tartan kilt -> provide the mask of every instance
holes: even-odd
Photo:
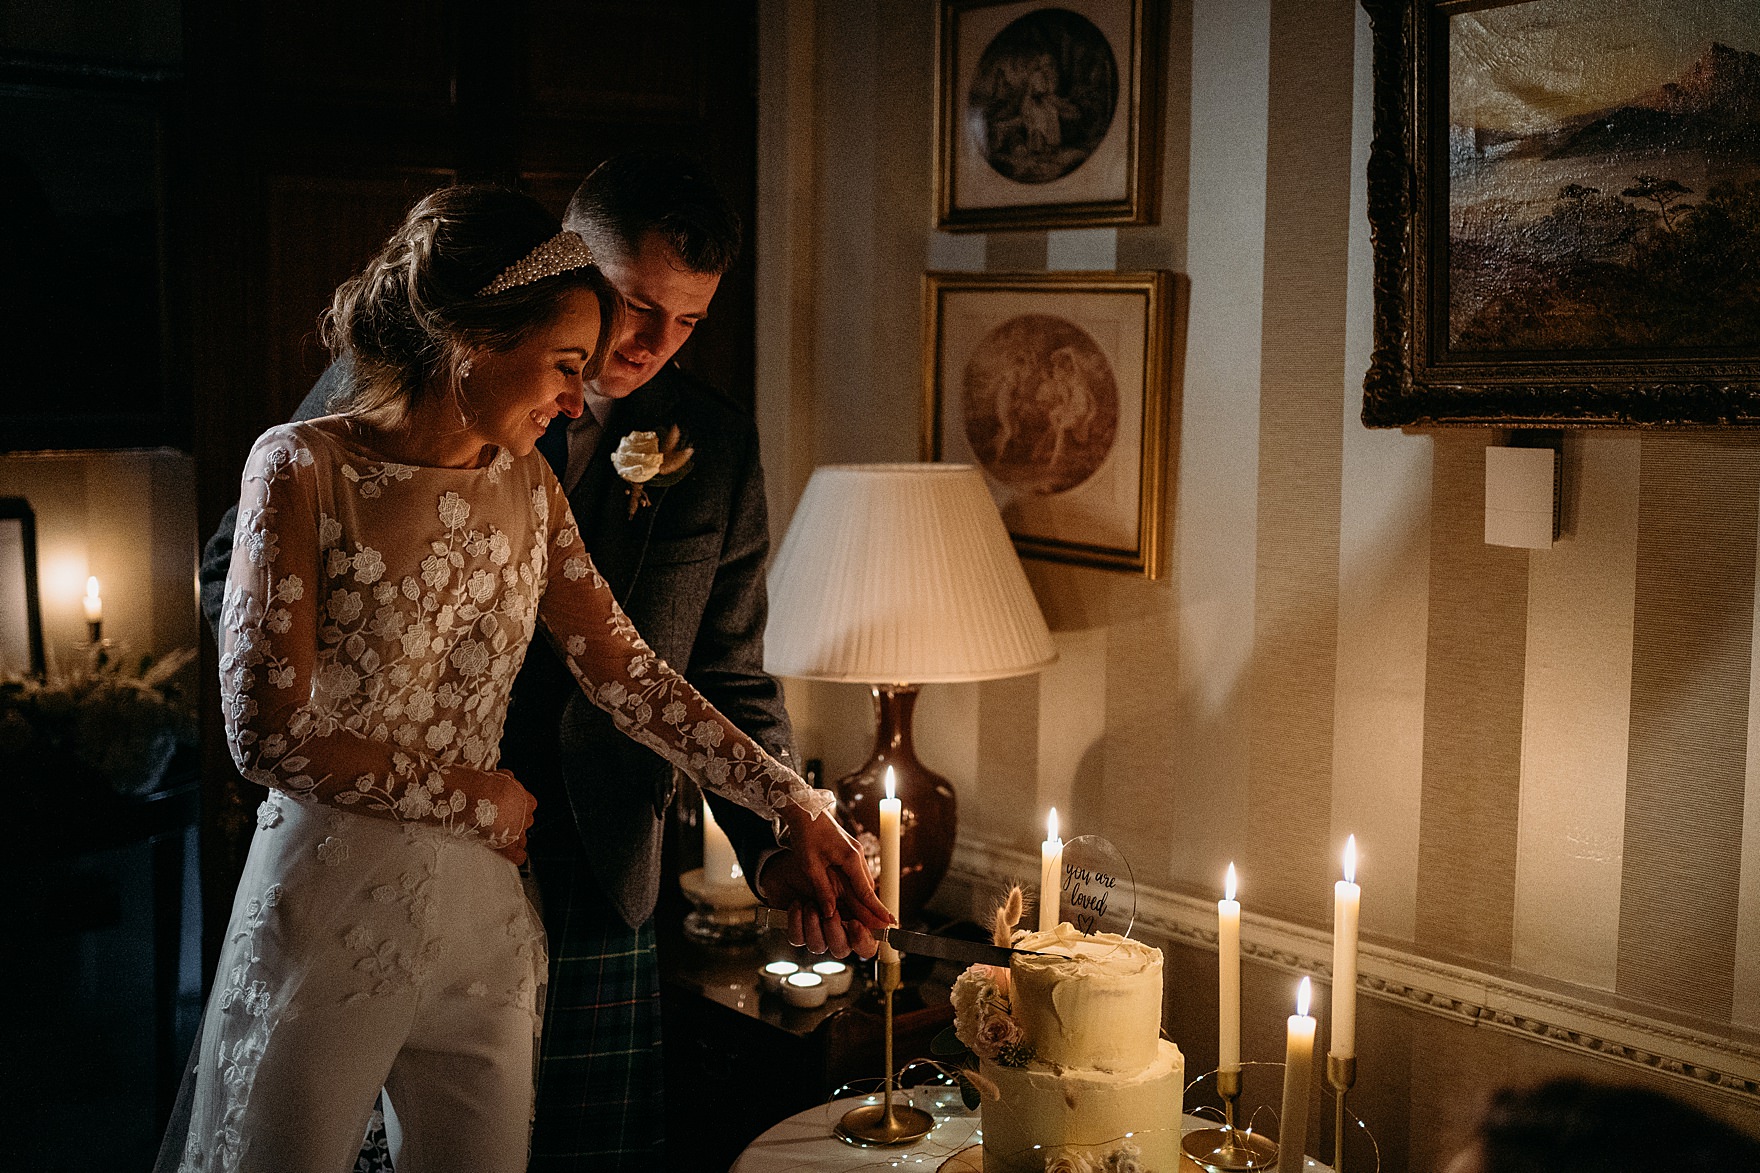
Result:
[[[584,860],[569,854],[531,858],[549,941],[550,971],[538,1068],[530,1173],[549,1173],[630,1169],[649,1173],[664,1166],[664,1116],[659,977],[655,931],[651,919],[636,929],[629,928],[601,892]]]

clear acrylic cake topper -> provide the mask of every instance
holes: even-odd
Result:
[[[1134,925],[1137,897],[1133,873],[1125,857],[1111,841],[1099,835],[1080,835],[1064,841],[1062,855],[1062,884],[1059,896],[1059,920],[1068,922],[1083,934],[1112,933],[1128,938]]]

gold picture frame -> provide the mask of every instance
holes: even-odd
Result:
[[[1162,121],[1165,3],[1153,0],[942,0],[938,37],[937,227],[954,232],[1153,224],[1158,218],[1160,125]]]
[[[924,278],[924,410],[921,449],[925,460],[973,464],[991,488],[1018,552],[1023,556],[1160,577],[1163,562],[1164,492],[1169,437],[1175,282],[1168,271],[1007,274],[930,272]]]

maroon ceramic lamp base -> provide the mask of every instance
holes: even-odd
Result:
[[[894,770],[896,796],[901,800],[900,858],[900,921],[915,923],[949,867],[957,828],[957,800],[951,782],[924,766],[916,757],[910,725],[919,688],[911,685],[871,685],[878,728],[873,753],[866,763],[834,784],[840,818],[852,833],[879,835],[879,800],[885,796],[884,779],[888,766]]]

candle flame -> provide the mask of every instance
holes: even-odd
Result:
[[[1298,1016],[1308,1016],[1311,1000],[1311,979],[1305,976],[1302,980],[1298,989],[1296,1004],[1296,1012]]]
[[[1358,858],[1358,852],[1354,834],[1348,837],[1343,856],[1343,872],[1345,881],[1354,884]]]
[[[85,594],[88,599],[98,599],[100,596],[100,588],[99,579],[95,576],[90,576],[87,581]]]
[[[1051,806],[1047,821],[1047,841],[1051,842],[1059,840],[1059,821],[1056,808]]]
[[[884,782],[885,798],[890,799],[895,798],[895,780],[894,767],[888,766],[885,773]]]
[[[1236,869],[1232,860],[1227,869],[1225,884],[1225,900],[1234,901],[1236,897],[1237,883]]]

